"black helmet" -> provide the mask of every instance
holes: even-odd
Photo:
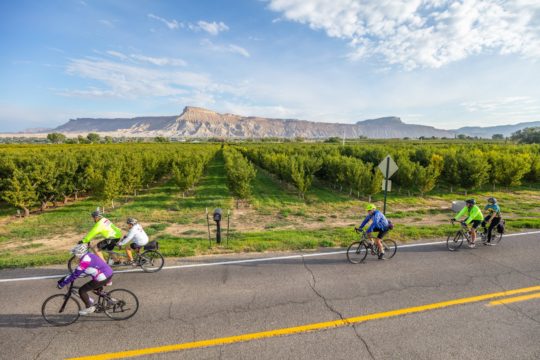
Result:
[[[91,215],[93,218],[102,217],[102,212],[98,210],[94,211],[91,214]]]
[[[130,218],[132,217],[128,218],[126,222],[128,223],[126,224],[134,225],[138,223],[138,220],[134,218]]]
[[[497,202],[496,198],[492,197],[490,197],[487,199],[488,203],[494,204],[498,203]]]
[[[476,203],[474,199],[469,199],[465,201],[467,203],[465,204],[475,205]]]

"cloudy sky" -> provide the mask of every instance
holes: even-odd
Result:
[[[34,1],[0,1],[0,133],[34,127],[54,127],[76,117],[126,117],[180,114],[184,106],[197,106],[228,113],[332,122],[349,122],[385,116],[400,116],[403,121],[449,129],[472,125],[487,126],[540,120],[540,0],[229,0],[212,1],[198,0],[62,0]]]

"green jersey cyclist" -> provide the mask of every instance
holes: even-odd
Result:
[[[462,216],[466,215],[467,217],[461,222],[463,225],[467,225],[471,224],[470,235],[471,233],[471,242],[469,245],[470,248],[474,248],[476,239],[476,230],[480,225],[484,219],[482,213],[480,209],[476,204],[475,199],[469,199],[465,201],[466,206],[452,219],[458,221]]]
[[[96,246],[90,246],[95,253],[103,260],[105,261],[103,256],[100,250],[113,250],[119,240],[122,236],[121,230],[117,227],[108,219],[104,217],[100,211],[93,211],[91,215],[95,223],[93,227],[87,235],[83,239],[81,243],[89,244],[92,239],[98,235],[100,235],[105,239],[99,242],[98,242]]]

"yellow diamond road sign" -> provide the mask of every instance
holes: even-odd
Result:
[[[390,156],[391,155],[387,155],[383,160],[378,166],[378,167],[382,173],[385,178],[388,179],[398,170],[398,166]],[[388,169],[388,174],[387,171],[387,167]]]

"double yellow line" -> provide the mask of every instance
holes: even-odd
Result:
[[[280,336],[307,332],[312,331],[347,326],[378,319],[389,318],[404,315],[445,308],[447,307],[472,303],[515,295],[540,291],[540,286],[530,287],[457,299],[425,305],[371,314],[332,321],[309,324],[300,326],[234,336],[177,344],[133,350],[95,355],[66,359],[69,360],[102,360],[117,359],[192,349],[222,345]],[[499,305],[536,298],[540,298],[540,293],[525,295],[490,302],[488,305]]]

